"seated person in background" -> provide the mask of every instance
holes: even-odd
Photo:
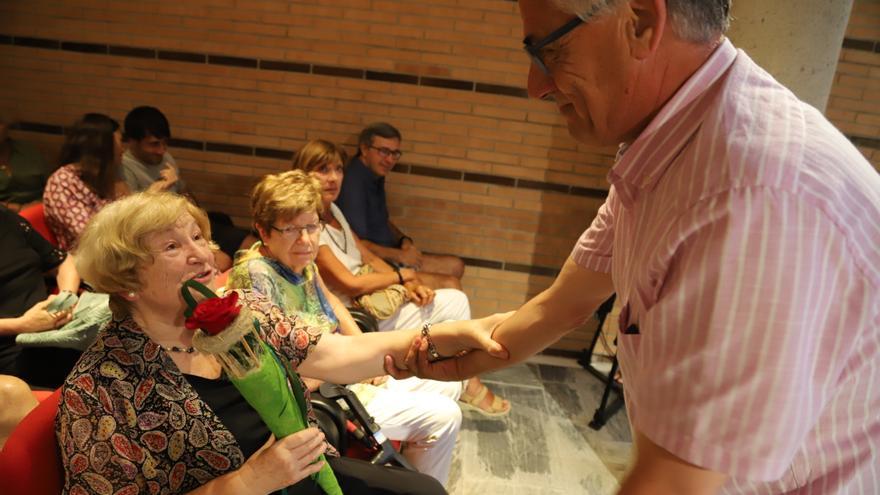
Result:
[[[26,415],[37,406],[38,402],[27,383],[17,377],[0,374],[0,409],[0,451],[13,430]]]
[[[420,271],[424,283],[433,288],[450,288],[461,289],[460,280],[464,272],[464,263],[460,258],[450,255],[438,255],[422,253],[411,238],[402,233],[390,220],[387,206],[385,190],[385,178],[401,157],[400,145],[402,137],[399,131],[388,123],[374,123],[363,129],[359,136],[357,155],[349,162],[337,202],[353,230],[373,253],[400,266],[410,267]]]
[[[358,335],[362,333],[348,311],[332,293],[327,291],[314,264],[320,229],[318,210],[322,207],[320,187],[317,181],[300,170],[265,176],[255,187],[252,196],[254,223],[262,240],[249,250],[239,252],[226,287],[252,290],[264,295],[286,312],[327,333],[339,332],[344,335]],[[461,419],[461,411],[455,402],[461,394],[461,382],[445,382],[407,379],[400,382],[392,379],[384,383],[384,377],[369,384],[356,384],[351,387],[388,438],[405,442],[401,453],[420,471],[446,483]],[[315,390],[322,382],[305,377],[309,389]]]
[[[375,291],[403,282],[409,301],[400,305],[391,317],[379,321],[379,330],[390,330],[449,320],[462,320],[471,317],[467,296],[458,289],[439,289],[435,291],[423,285],[420,279],[425,275],[405,268],[396,271],[372,252],[351,230],[345,216],[333,203],[338,195],[343,176],[343,151],[332,143],[322,140],[312,140],[294,155],[293,168],[309,173],[321,183],[321,219],[323,226],[316,262],[331,288],[345,304],[351,304],[351,298]],[[466,406],[484,415],[493,416],[507,415],[511,405],[493,393],[475,376],[468,381],[460,399]],[[372,273],[360,274],[365,266],[371,267]]]
[[[312,462],[328,447],[316,426],[277,440],[224,374],[216,357],[192,349],[192,331],[184,327],[185,304],[180,293],[183,282],[192,279],[210,286],[215,274],[207,215],[185,198],[169,193],[138,193],[113,203],[97,214],[80,237],[76,265],[84,280],[97,290],[109,294],[114,317],[63,384],[56,428],[64,474],[64,493],[236,493],[265,494],[286,488],[288,494],[319,493],[315,483],[306,477],[324,464]],[[253,313],[260,335],[293,370],[334,382],[353,382],[381,374],[386,354],[402,361],[414,342],[425,346],[417,330],[350,336],[323,334],[296,315],[288,315],[260,294],[239,290],[240,303]],[[335,456],[329,451],[327,459],[346,495],[365,493],[398,493],[431,494],[445,493],[438,482],[423,474]],[[474,322],[453,336],[444,330],[452,325],[435,325],[428,336],[445,356],[462,350],[481,349],[504,358],[505,351],[488,338],[499,317]],[[314,426],[314,415],[306,399],[308,421]]]
[[[17,334],[28,332],[39,332],[59,328],[71,320],[71,312],[48,313],[46,307],[53,296],[49,296],[44,277],[47,273],[55,273],[59,289],[76,293],[80,281],[72,257],[47,242],[24,218],[0,205],[0,251],[3,255],[0,259],[0,374],[14,375],[34,386],[54,388],[60,385],[80,355],[78,351],[50,347],[26,348],[16,345],[15,338]]]
[[[12,139],[8,131],[15,121],[10,112],[0,109],[0,203],[4,204],[11,210],[16,212],[29,205],[41,201],[45,184],[50,172],[43,157],[35,147],[23,141]]]
[[[71,250],[91,217],[107,204],[125,193],[125,187],[118,179],[118,171],[123,150],[121,135],[118,123],[106,115],[95,113],[88,113],[75,123],[66,136],[61,155],[62,166],[49,177],[43,195],[43,199],[47,225],[55,236],[62,250]]]
[[[174,159],[167,150],[168,144],[171,134],[169,121],[159,109],[149,106],[139,106],[128,112],[124,122],[124,137],[128,146],[122,158],[122,176],[131,192],[138,192],[147,190],[151,192],[173,192],[189,196],[194,200],[179,175],[179,170]],[[224,272],[232,266],[232,260],[237,250],[246,248],[256,242],[256,238],[252,236],[245,230],[234,226],[232,220],[228,215],[218,212],[208,212],[214,239],[221,251],[215,252],[217,269]]]

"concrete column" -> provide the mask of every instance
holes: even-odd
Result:
[[[828,99],[852,5],[854,0],[732,0],[731,13],[733,17],[728,35],[735,45],[747,52],[749,56],[802,99],[824,112]]]

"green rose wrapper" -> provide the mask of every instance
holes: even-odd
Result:
[[[197,330],[193,337],[193,346],[200,352],[215,355],[232,383],[245,399],[255,410],[272,433],[279,439],[309,427],[305,397],[298,375],[258,336],[259,323],[246,307],[241,306],[234,311],[223,311],[229,314],[226,329],[216,332],[218,318],[209,316],[212,333]],[[186,312],[188,328],[198,327],[199,305],[217,296],[209,289],[200,283],[190,280],[180,289],[190,309]],[[342,495],[342,491],[329,465],[325,463],[318,473],[310,475],[327,495]],[[189,289],[194,288],[208,298],[197,304]],[[211,306],[229,306],[212,301]],[[232,300],[230,304],[235,305],[238,300]],[[318,460],[326,460],[323,454]]]

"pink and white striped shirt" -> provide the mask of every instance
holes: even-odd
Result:
[[[651,440],[689,463],[731,475],[723,494],[880,494],[880,177],[853,145],[817,111],[799,100],[726,40],[664,107],[640,136],[625,150],[609,174],[610,192],[592,225],[579,240],[571,256],[580,266],[610,273],[624,309],[621,329],[636,324],[639,334],[620,334],[619,353],[631,423]]]

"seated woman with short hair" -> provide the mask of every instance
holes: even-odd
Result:
[[[300,170],[266,175],[255,187],[252,196],[254,224],[262,240],[247,251],[239,251],[226,287],[250,289],[263,294],[289,314],[293,314],[328,333],[338,332],[344,335],[362,334],[348,311],[334,295],[326,289],[314,262],[320,230],[319,210],[322,206],[320,183]],[[383,377],[370,383],[352,384],[352,389],[388,438],[404,442],[402,453],[416,469],[446,483],[461,422],[461,411],[456,403],[462,388],[460,382],[427,381],[418,378],[382,383]],[[306,382],[313,391],[321,383],[307,376]]]
[[[210,285],[215,275],[207,215],[182,197],[168,193],[139,193],[112,203],[94,216],[79,239],[77,267],[84,280],[97,290],[109,294],[114,317],[85,352],[63,385],[57,420],[57,432],[65,476],[63,493],[270,493],[287,487],[289,493],[318,493],[315,483],[307,478],[324,464],[313,462],[327,447],[320,431],[311,427],[282,439],[274,439],[259,417],[224,376],[217,358],[192,349],[193,332],[184,327],[184,302],[179,291],[187,279]],[[250,291],[239,291],[240,301],[250,309],[259,325],[259,334],[295,370],[333,382],[355,381],[383,373],[383,359],[387,354],[400,363],[413,344],[424,345],[417,330],[347,337],[322,333],[295,315],[286,315],[263,296]],[[444,493],[441,485],[429,477],[413,472],[328,456],[328,463],[332,467],[344,493]],[[451,334],[448,324],[432,327],[429,337],[443,355],[450,355],[465,349],[484,349],[503,356],[504,351],[487,337],[496,320],[486,318]]]

